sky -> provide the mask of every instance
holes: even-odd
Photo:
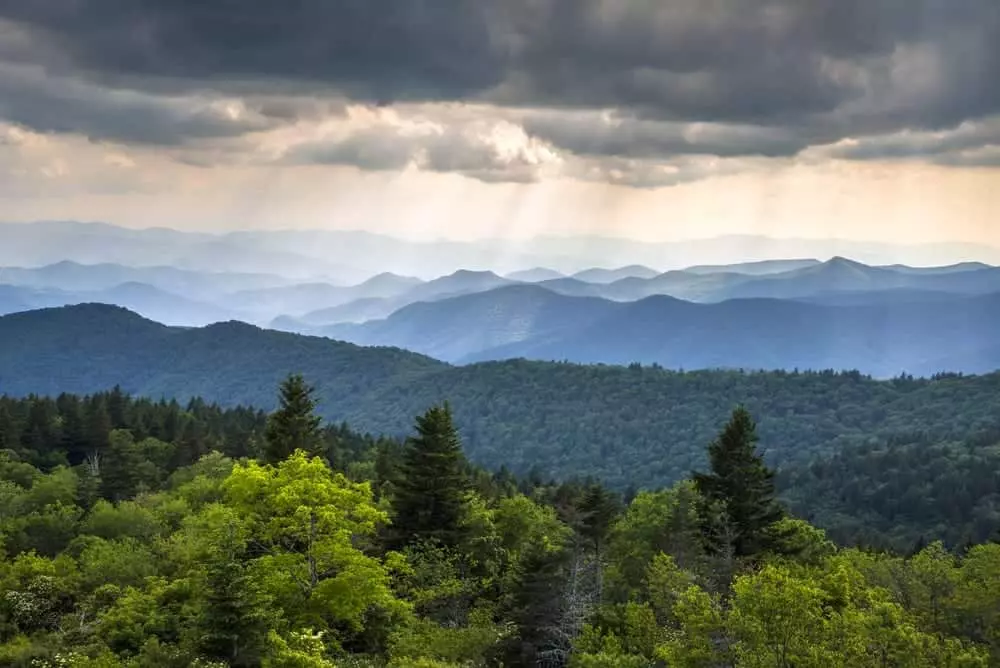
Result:
[[[584,234],[667,240],[739,234],[894,241],[966,241],[1000,245],[1000,3],[995,0],[271,0],[0,0],[0,218],[9,221],[67,219],[203,230],[282,228],[366,229],[414,239]]]

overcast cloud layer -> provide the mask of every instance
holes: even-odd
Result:
[[[185,164],[351,165],[363,170],[453,172],[484,181],[521,182],[557,177],[654,187],[760,167],[770,160],[906,160],[964,167],[1000,166],[1000,3],[995,0],[253,0],[0,0],[0,119],[13,129],[73,136],[124,146],[157,146]]]

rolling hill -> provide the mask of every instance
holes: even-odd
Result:
[[[383,274],[375,277],[356,289],[348,289],[352,299],[344,300],[345,292],[327,290],[326,294],[315,294],[317,300],[331,305],[301,314],[276,318],[273,322],[279,329],[303,333],[318,333],[323,327],[343,323],[353,323],[385,318],[396,311],[414,303],[488,291],[498,287],[519,283],[491,272],[461,270],[426,282],[413,279],[398,277],[391,281]],[[381,291],[361,288],[381,278]],[[305,302],[296,302],[299,311]],[[279,305],[280,301],[272,305],[272,310]]]
[[[588,283],[595,283],[606,284],[628,278],[649,279],[657,276],[660,272],[642,265],[631,265],[615,269],[601,268],[593,268],[585,270],[572,274],[571,278]]]
[[[75,292],[51,289],[41,289],[18,286],[0,285],[0,314],[85,303],[97,303],[120,306],[134,311],[144,316],[165,324],[187,326],[199,326],[232,319],[248,319],[250,315],[214,304],[188,299],[142,283],[128,282],[107,289]]]
[[[715,296],[720,299],[759,297],[786,299],[800,298],[832,291],[880,291],[896,289],[905,289],[948,292],[958,294],[983,294],[1000,291],[1000,268],[990,267],[953,271],[940,268],[902,269],[870,266],[844,258],[836,257],[824,263],[800,269],[741,282],[722,289]]]
[[[400,309],[384,320],[377,320],[358,325],[338,325],[317,330],[318,334],[368,345],[391,345],[415,351],[449,362],[476,356],[483,351],[525,341],[558,341],[570,331],[584,327],[615,309],[618,304],[597,298],[567,298],[534,284],[522,284],[437,301],[413,303]]]
[[[347,304],[358,300],[389,299],[406,293],[423,282],[418,279],[385,272],[372,277],[356,285],[346,286],[332,285],[328,283],[302,283],[264,289],[238,291],[225,297],[225,302],[239,308],[259,314],[269,320],[279,315],[301,316],[304,321],[309,322],[318,319],[317,312]]]
[[[752,276],[761,276],[786,272],[808,267],[820,264],[820,260],[808,259],[769,260],[721,265],[698,265],[685,268],[684,272],[696,274],[710,274],[724,272],[742,274]]]
[[[420,355],[392,348],[363,348],[326,339],[264,330],[240,323],[223,323],[197,329],[173,328],[154,323],[124,309],[101,305],[83,305],[0,316],[0,394],[88,392],[116,386],[140,395],[184,398],[199,396],[228,405],[242,403],[272,408],[278,382],[289,372],[301,371],[316,386],[323,416],[372,431],[399,434],[409,431],[414,416],[436,401],[451,400],[469,455],[482,465],[525,471],[533,466],[558,475],[596,474],[615,486],[660,484],[678,479],[703,462],[704,449],[734,404],[744,402],[759,419],[763,450],[774,464],[801,462],[851,444],[875,443],[896,434],[920,432],[925,438],[961,438],[996,422],[1000,404],[1000,375],[874,381],[856,373],[749,373],[716,371],[674,372],[655,368],[594,366],[514,360],[454,367]]]
[[[503,277],[513,281],[533,283],[549,280],[561,279],[566,277],[563,273],[544,267],[536,267],[531,269],[515,271],[507,274]]]
[[[136,267],[110,263],[96,264],[82,264],[70,261],[60,262],[40,267],[5,267],[0,270],[0,282],[8,284],[41,289],[51,289],[71,291],[96,291],[109,289],[124,283],[140,283],[149,285],[164,291],[186,296],[193,299],[209,300],[235,291],[270,288],[292,284],[291,279],[269,274],[190,271],[169,266]]]
[[[407,306],[385,319],[321,329],[316,333],[365,345],[393,345],[455,363],[520,358],[609,364],[654,363],[670,368],[823,369],[856,369],[882,378],[904,373],[927,375],[946,370],[974,373],[1000,369],[1000,358],[995,351],[995,332],[1000,330],[1000,294],[975,298],[919,292],[896,298],[894,292],[865,292],[817,303],[769,299],[743,299],[707,304],[689,302],[658,295],[634,302],[614,302],[598,298],[557,295],[539,285],[521,285]]]

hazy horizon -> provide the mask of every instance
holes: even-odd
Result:
[[[0,220],[0,226],[9,225],[23,226],[60,224],[109,227],[138,232],[164,231],[218,237],[243,234],[268,233],[335,233],[368,235],[419,244],[430,243],[487,243],[493,241],[524,243],[541,240],[576,240],[626,242],[649,245],[663,245],[731,239],[824,242],[904,246],[957,246],[978,247],[991,250],[1000,250],[1000,238],[988,242],[971,241],[961,238],[944,238],[933,241],[879,237],[856,237],[831,234],[772,234],[749,231],[736,231],[713,234],[682,236],[660,239],[649,239],[612,229],[605,233],[594,231],[548,230],[524,231],[519,235],[502,234],[477,236],[440,234],[435,236],[409,235],[402,231],[382,231],[361,227],[316,226],[310,227],[282,226],[260,227],[213,227],[201,226],[194,230],[183,225],[155,224],[134,224],[96,220],[66,218],[60,219]]]

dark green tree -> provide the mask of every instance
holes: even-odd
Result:
[[[269,416],[265,432],[265,445],[264,458],[266,462],[275,464],[286,459],[297,450],[301,449],[312,455],[318,454],[323,449],[324,441],[320,426],[321,418],[315,414],[316,402],[312,396],[314,389],[306,383],[300,374],[292,374],[280,386],[280,408]]]
[[[503,665],[516,666],[554,666],[565,665],[569,648],[567,635],[562,627],[567,607],[563,593],[566,583],[566,572],[570,558],[569,552],[564,549],[552,550],[533,544],[526,553],[512,595],[510,617],[518,632],[505,643]]]
[[[84,430],[86,441],[85,458],[92,472],[96,476],[100,475],[100,468],[101,462],[109,446],[109,436],[112,429],[112,425],[103,396],[94,395],[87,400],[84,410]]]
[[[21,445],[35,455],[47,455],[53,446],[57,444],[58,440],[55,436],[56,432],[53,407],[49,400],[41,397],[31,398],[26,420],[21,437]]]
[[[436,540],[444,546],[453,547],[459,544],[463,537],[461,522],[470,486],[467,473],[467,464],[449,406],[445,403],[431,408],[423,415],[416,418],[417,435],[408,440],[394,493],[393,507],[395,516],[390,541],[396,548],[420,541]]]
[[[733,412],[729,422],[708,449],[711,473],[694,473],[695,484],[710,510],[705,510],[703,530],[709,552],[731,551],[732,556],[738,558],[752,557],[775,547],[777,543],[773,525],[786,515],[775,498],[774,472],[766,466],[756,448],[758,440],[755,423],[749,411],[740,405]]]
[[[229,551],[217,556],[207,565],[205,600],[200,622],[203,632],[199,646],[206,656],[224,661],[231,666],[259,666],[269,626],[272,621],[268,612],[272,605],[258,590],[257,586],[248,575],[246,566],[235,553]]]
[[[604,542],[612,524],[621,511],[620,497],[606,488],[600,482],[591,482],[586,486],[579,504],[579,510],[581,515],[579,533],[589,541],[596,554],[600,558]]]
[[[15,450],[20,446],[20,430],[14,420],[14,418],[6,404],[0,402],[0,450],[6,449]]]
[[[133,497],[137,491],[143,459],[131,433],[126,430],[113,430],[109,435],[109,444],[102,454],[100,465],[101,493],[104,498],[116,501],[124,500]]]
[[[109,417],[113,429],[121,429],[126,427],[126,413],[128,405],[128,397],[122,390],[120,386],[116,385],[107,395],[106,402]]]

